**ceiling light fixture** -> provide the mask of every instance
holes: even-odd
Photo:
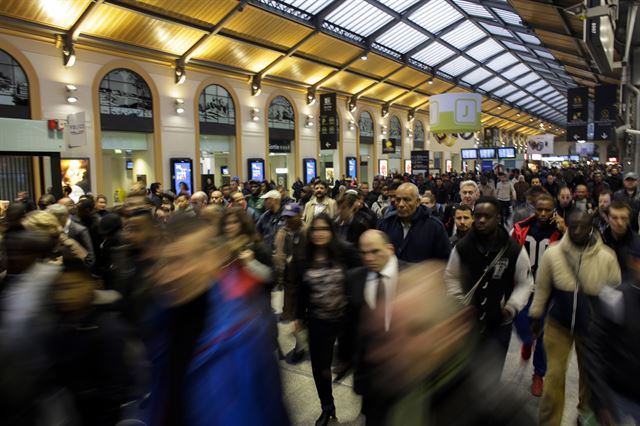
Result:
[[[383,118],[387,117],[389,114],[390,105],[388,103],[383,105],[381,110],[381,114]]]
[[[516,116],[519,117],[522,115],[519,113],[517,113]]]
[[[354,95],[350,97],[348,103],[348,108],[349,112],[354,113],[357,108],[357,99],[356,95]]]
[[[306,116],[305,127],[309,128],[314,126],[314,116],[312,115],[308,115]]]
[[[251,84],[251,92],[252,96],[259,96],[261,92],[261,77],[257,74],[252,77]]]
[[[65,87],[66,89],[67,95],[66,99],[67,103],[75,103],[79,100],[75,93],[77,91],[77,87],[76,86],[71,84],[67,84]]]
[[[368,53],[366,50],[360,57],[361,60],[366,61],[368,60]]]
[[[387,131],[387,126],[385,125],[381,125],[381,133],[382,135],[386,135]]]
[[[306,98],[307,104],[307,105],[312,106],[316,101],[316,90],[314,87],[310,87],[307,92]]]
[[[430,79],[426,82],[430,85],[433,85],[434,81],[433,82],[433,78]]]
[[[413,109],[409,111],[408,114],[407,118],[409,122],[412,122],[415,118],[415,113],[416,113],[414,109]]]
[[[68,40],[64,43],[62,50],[63,56],[63,65],[66,67],[73,67],[76,61],[76,55],[74,47],[72,41]]]
[[[259,108],[252,108],[251,111],[251,119],[254,121],[259,121],[260,119],[260,117],[259,112],[260,112]]]
[[[502,108],[500,105],[496,108],[499,110],[503,109]]]
[[[180,98],[176,98],[178,99],[175,99],[175,109],[177,114],[181,114],[184,113],[185,109],[184,108],[184,100]]]
[[[175,74],[175,84],[180,85],[181,85],[185,82],[186,78],[186,73],[184,64],[178,62],[176,63]]]

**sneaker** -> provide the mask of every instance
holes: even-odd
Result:
[[[542,395],[543,391],[543,386],[544,382],[542,377],[538,375],[534,374],[532,377],[532,381],[531,390],[532,395],[536,397],[540,397]]]
[[[532,350],[532,346],[530,345],[524,345],[524,343],[521,347],[521,358],[523,361],[527,361],[531,358]]]

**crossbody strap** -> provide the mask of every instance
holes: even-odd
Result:
[[[470,305],[474,295],[477,288],[482,282],[486,276],[489,271],[492,270],[505,253],[507,249],[509,244],[507,243],[494,258],[490,264],[485,268],[483,273],[481,276],[471,289],[466,294],[462,300],[463,305]]]

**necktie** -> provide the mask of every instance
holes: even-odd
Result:
[[[375,309],[376,317],[380,322],[381,330],[386,331],[386,295],[385,290],[384,277],[382,274],[378,274],[378,280],[376,292],[376,302]]]

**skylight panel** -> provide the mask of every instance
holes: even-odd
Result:
[[[439,71],[443,72],[454,77],[459,75],[464,72],[472,68],[475,64],[471,61],[463,57],[458,57],[452,61],[451,61],[440,67]]]
[[[527,54],[518,54],[519,57],[524,60],[531,63],[537,64],[541,64],[543,63],[539,60]]]
[[[547,87],[544,88],[535,93],[539,98],[543,98],[546,95],[556,90],[548,84]]]
[[[411,6],[419,1],[420,0],[380,0],[381,3],[389,7],[397,12],[402,12]]]
[[[501,27],[481,22],[481,25],[488,31],[492,34],[512,38],[512,34],[507,30]]]
[[[499,97],[503,97],[508,95],[519,89],[514,86],[510,84],[508,84],[508,85],[497,91],[493,93],[495,96]]]
[[[435,34],[462,18],[464,17],[445,0],[431,0],[426,4],[415,12],[408,18],[420,25],[430,32]]]
[[[393,19],[390,15],[363,0],[350,0],[327,16],[326,20],[332,23],[364,37],[368,36],[381,27]]]
[[[481,89],[488,92],[494,89],[495,88],[500,86],[506,83],[507,82],[503,79],[499,77],[494,77],[494,78],[483,84],[480,88]]]
[[[487,65],[489,68],[495,71],[501,70],[519,61],[513,54],[509,53],[505,53],[489,62]]]
[[[511,68],[507,71],[500,74],[505,78],[512,80],[511,79],[515,78],[524,74],[530,70],[526,65],[522,64],[518,64]]]
[[[505,23],[514,25],[523,26],[520,16],[513,12],[498,8],[492,8],[493,10]]]
[[[528,88],[529,91],[534,92],[539,89],[543,87],[548,86],[548,82],[545,81],[545,80],[541,80],[537,82],[530,85]]]
[[[334,0],[286,0],[285,2],[291,6],[296,7],[294,8],[300,9],[310,14],[315,14],[321,10],[326,6]]]
[[[466,82],[470,84],[474,85],[492,75],[492,73],[483,68],[478,68],[473,71],[462,77],[462,81]]]
[[[437,42],[433,42],[424,49],[414,55],[413,59],[420,61],[430,66],[433,66],[452,56],[455,52],[448,48]]]
[[[461,50],[473,43],[485,37],[486,37],[485,33],[472,22],[470,21],[465,21],[465,22],[445,34],[442,39],[452,45]]]
[[[473,3],[463,0],[458,0],[454,3],[470,15],[494,20],[493,15],[483,6],[479,4]]]
[[[540,40],[536,36],[520,32],[517,32],[517,36],[523,41],[526,43],[535,44],[535,45],[539,45],[541,44]]]
[[[503,41],[504,45],[509,49],[512,50],[516,50],[522,52],[528,52],[528,49],[525,47],[519,44],[507,41]]]
[[[473,48],[467,51],[468,55],[479,61],[482,61],[489,57],[494,55],[504,50],[504,48],[497,42],[493,39],[488,39],[488,40]]]
[[[519,91],[505,98],[509,102],[514,102],[526,96],[526,93],[522,91]]]
[[[536,74],[532,72],[514,81],[515,83],[516,84],[522,87],[540,78],[537,74]]]
[[[530,102],[534,100],[535,99],[531,96],[528,96],[524,98],[517,101],[519,102],[516,102],[520,105],[523,105]]]
[[[410,50],[414,47],[428,39],[428,37],[424,34],[406,24],[401,22],[396,25],[376,39],[376,42],[401,53],[404,53]]]

